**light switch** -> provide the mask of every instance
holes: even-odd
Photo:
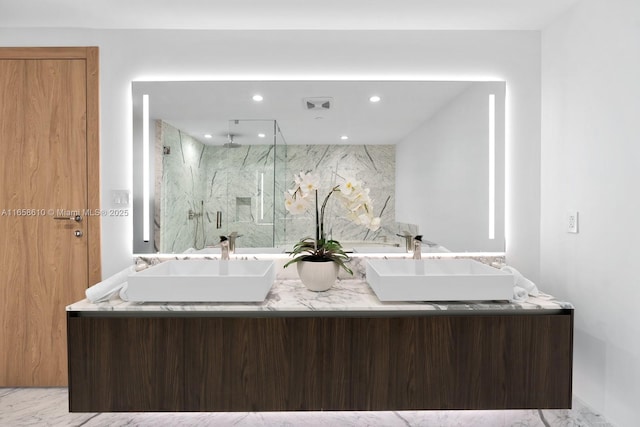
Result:
[[[578,233],[578,222],[579,216],[578,211],[568,211],[567,216],[567,232],[570,233]]]
[[[128,207],[130,204],[130,192],[127,190],[111,190],[111,201],[113,207]]]

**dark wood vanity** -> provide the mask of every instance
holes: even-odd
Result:
[[[374,410],[571,408],[572,375],[573,309],[511,309],[423,310],[412,310],[297,311],[165,311],[146,307],[140,311],[111,309],[87,310],[72,305],[68,310],[69,403],[71,412],[152,411],[287,411],[310,410]]]

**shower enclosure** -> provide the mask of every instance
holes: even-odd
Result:
[[[346,177],[359,177],[370,187],[376,215],[383,218],[383,227],[374,233],[363,227],[353,225],[337,203],[328,203],[325,224],[329,237],[338,239],[350,246],[359,246],[366,242],[385,245],[393,240],[399,226],[394,222],[395,150],[394,145],[347,145],[287,144],[276,120],[241,120],[232,119],[223,134],[212,136],[213,142],[199,140],[163,121],[156,122],[156,214],[154,223],[155,249],[161,253],[208,253],[208,249],[218,244],[221,236],[235,232],[240,236],[236,246],[244,248],[289,248],[300,239],[314,234],[314,219],[308,215],[290,215],[284,207],[284,193],[292,186],[295,173],[312,171],[319,179],[323,191],[333,187]]]
[[[207,138],[197,139],[163,121],[156,122],[156,211],[154,225],[156,251],[163,253],[179,253],[201,251],[218,244],[220,237],[235,232],[240,236],[237,245],[243,247],[274,247],[277,241],[283,240],[283,219],[284,215],[283,188],[278,188],[278,184],[285,181],[286,144],[275,120],[250,120],[231,119],[225,134],[211,136],[211,143]]]

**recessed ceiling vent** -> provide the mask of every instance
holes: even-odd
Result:
[[[312,98],[303,98],[304,105],[306,110],[321,110],[325,111],[331,109],[333,102],[333,97],[314,97]]]

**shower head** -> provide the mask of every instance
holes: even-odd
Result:
[[[223,143],[223,147],[228,148],[237,148],[241,146],[241,144],[237,143],[234,142],[234,135],[232,134],[228,134],[227,136],[228,142],[224,144]]]

